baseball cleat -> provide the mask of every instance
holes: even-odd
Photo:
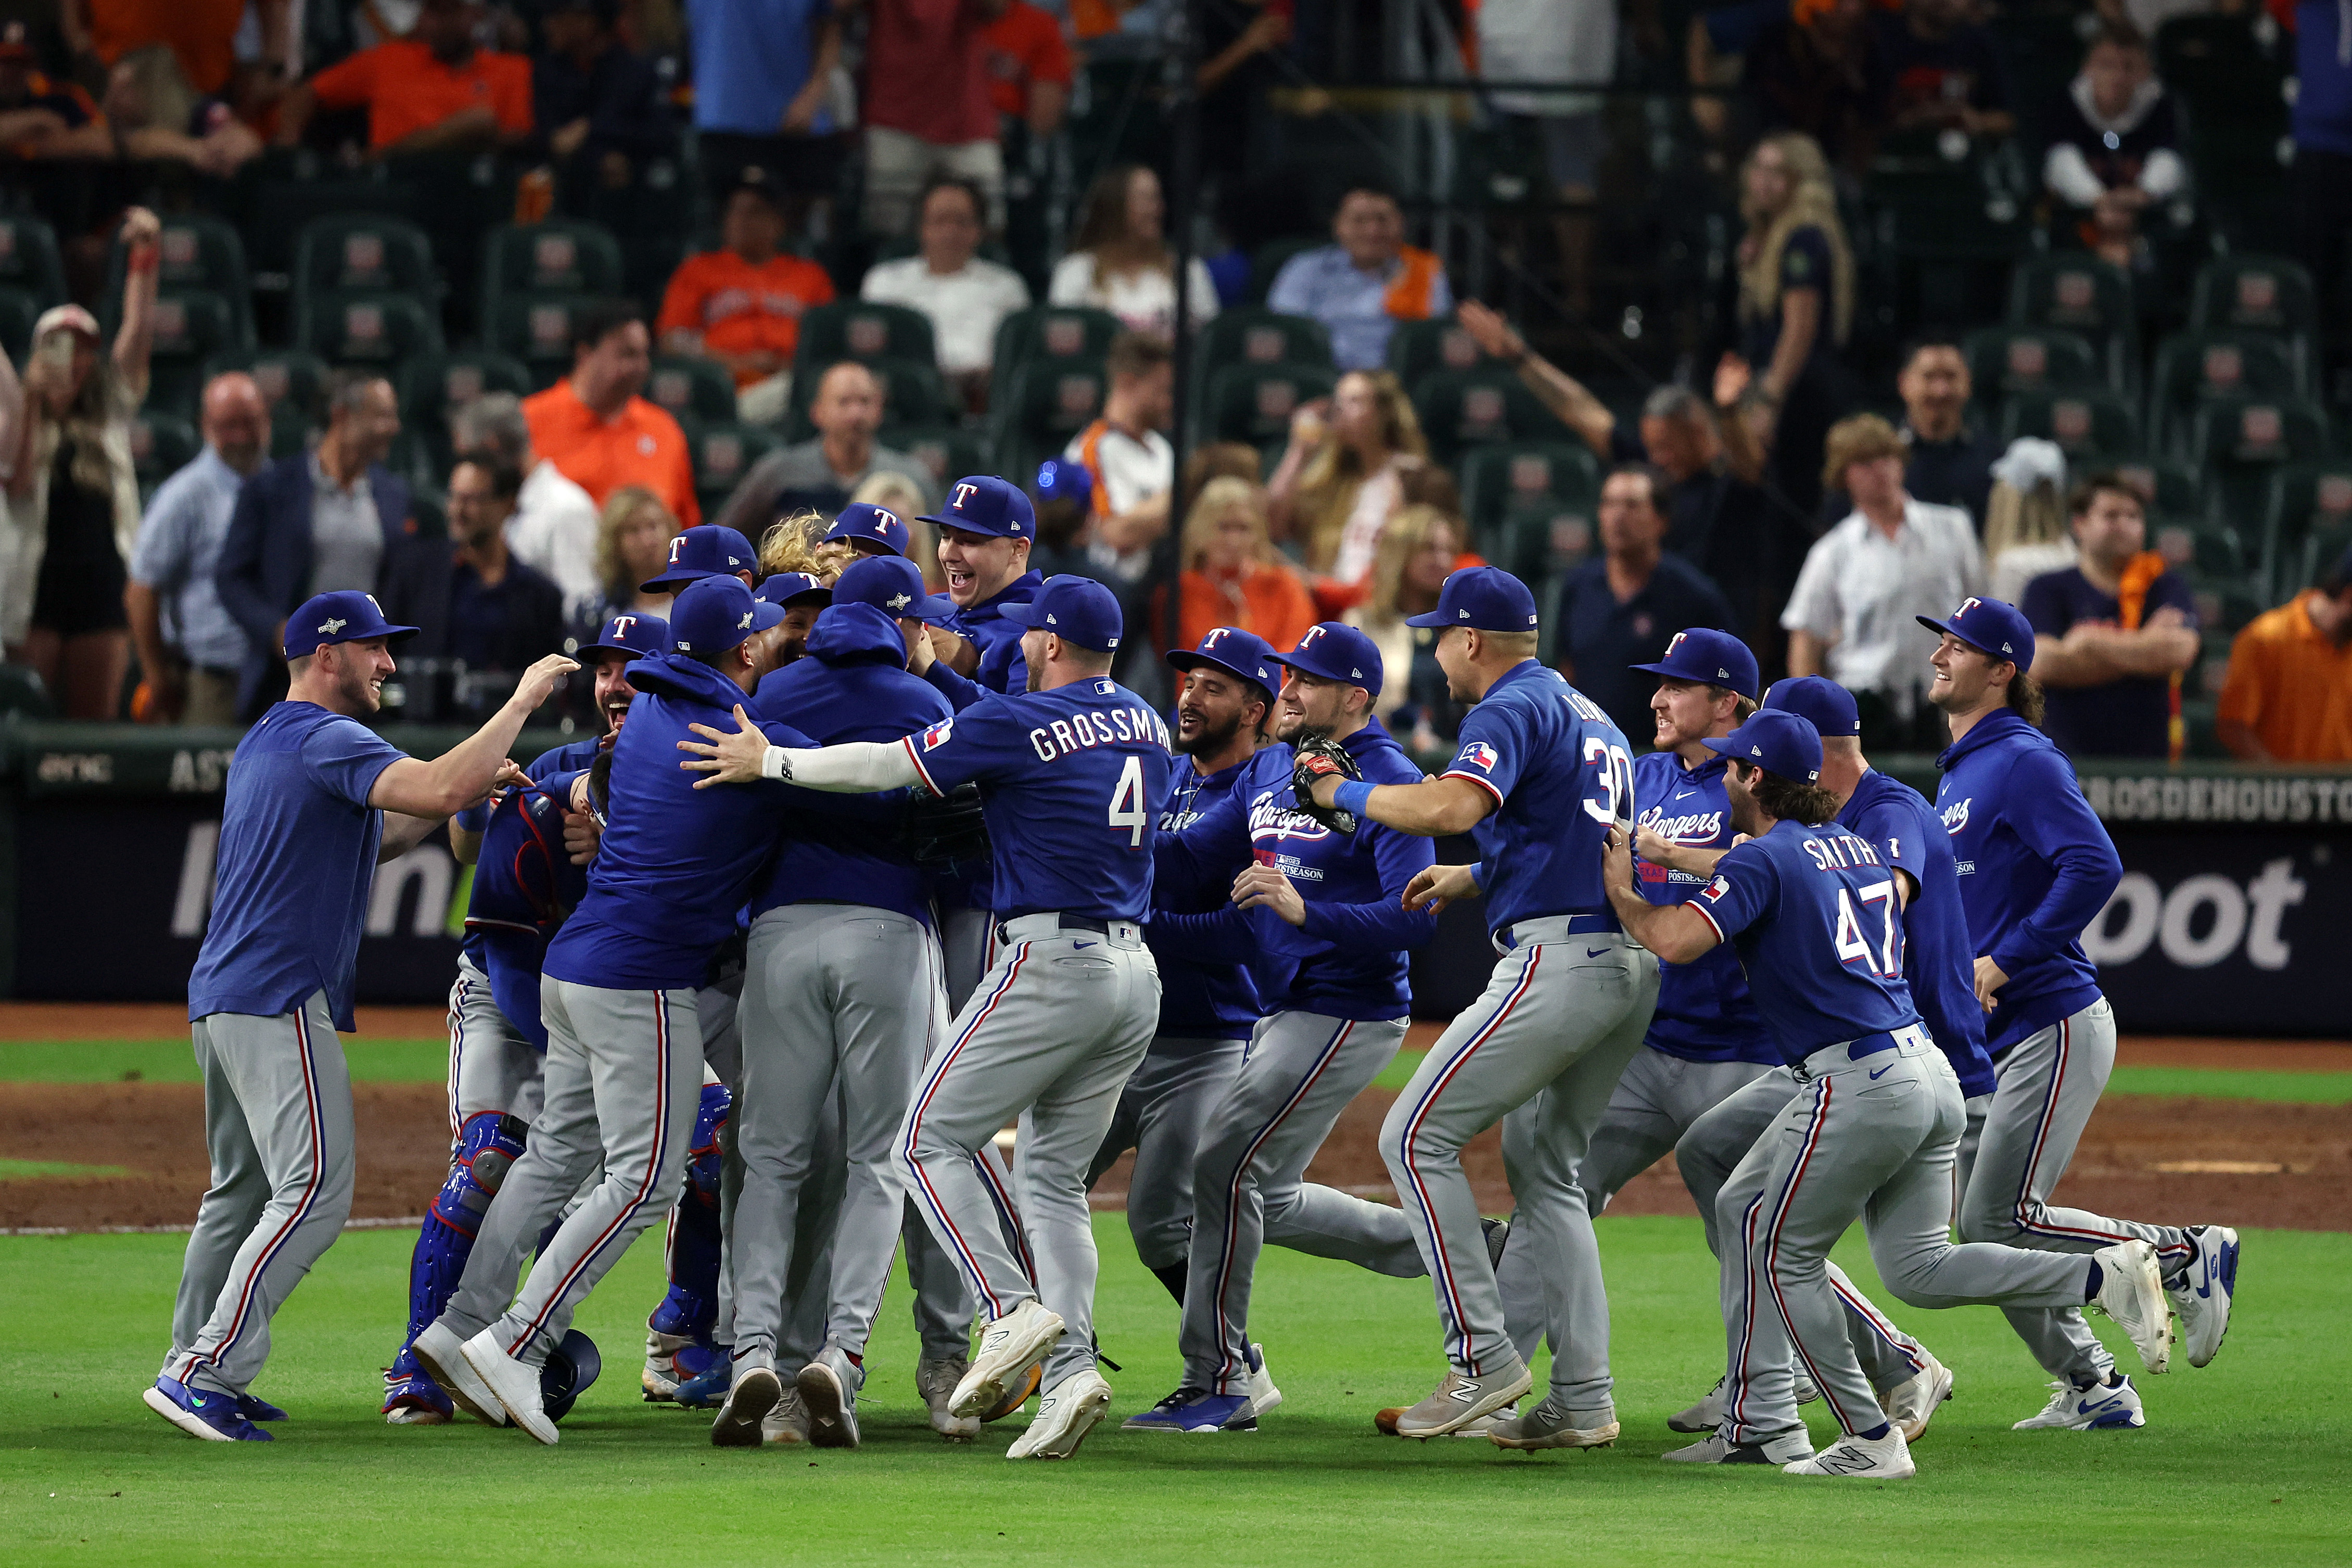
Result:
[[[1780,1466],[1810,1458],[1813,1454],[1808,1432],[1801,1426],[1766,1435],[1757,1440],[1733,1443],[1716,1432],[1693,1445],[1661,1454],[1660,1458],[1667,1462],[1717,1465]]]
[[[1040,1397],[1037,1414],[1007,1450],[1007,1459],[1035,1458],[1051,1459],[1073,1458],[1087,1434],[1100,1422],[1112,1399],[1112,1389],[1097,1372],[1090,1365],[1068,1376]]]
[[[423,1370],[401,1376],[395,1369],[385,1374],[385,1392],[381,1412],[389,1425],[434,1425],[449,1423],[454,1410],[453,1402]]]
[[[1811,1457],[1784,1465],[1781,1471],[1787,1475],[1874,1480],[1906,1479],[1916,1475],[1916,1469],[1901,1431],[1890,1425],[1885,1436],[1875,1439],[1849,1435]]]
[[[143,1403],[189,1437],[208,1441],[273,1441],[273,1435],[257,1427],[239,1412],[237,1397],[222,1392],[192,1388],[168,1377],[159,1377],[155,1385],[142,1393]]]
[[[2229,1326],[2239,1258],[2239,1234],[2231,1228],[2202,1225],[2187,1232],[2198,1249],[2180,1287],[2167,1292],[2179,1316],[2179,1336],[2189,1365],[2200,1368],[2210,1364],[2219,1350]]]
[[[1955,1378],[1950,1370],[1922,1348],[1927,1365],[1915,1376],[1881,1396],[1880,1404],[1888,1420],[1902,1431],[1907,1444],[1920,1440],[1942,1402],[1951,1397]]]
[[[1702,1433],[1715,1430],[1722,1419],[1722,1397],[1726,1378],[1719,1376],[1713,1387],[1697,1402],[1667,1418],[1669,1429],[1680,1433]]]
[[[1465,1423],[1446,1435],[1457,1438],[1477,1438],[1486,1437],[1494,1425],[1516,1418],[1517,1412],[1515,1404]],[[1377,1412],[1374,1418],[1376,1429],[1382,1435],[1393,1437],[1401,1436],[1397,1424],[1406,1412],[1406,1407],[1387,1407]]]
[[[1500,1448],[1522,1450],[1612,1447],[1620,1433],[1620,1425],[1615,1419],[1583,1427],[1573,1424],[1568,1411],[1548,1397],[1525,1417],[1490,1421],[1486,1436]]]
[[[1253,1417],[1265,1416],[1280,1406],[1283,1400],[1282,1392],[1273,1382],[1262,1344],[1251,1343],[1246,1353],[1246,1363],[1249,1372],[1249,1400]]]
[[[2063,1379],[2052,1384],[2053,1396],[2042,1413],[2012,1424],[2012,1430],[2061,1429],[2079,1431],[2095,1429],[2128,1429],[2146,1426],[2143,1401],[2127,1376],[2119,1375],[2116,1384],[2080,1388]]]
[[[698,1343],[678,1354],[677,1365],[684,1375],[671,1397],[683,1408],[715,1409],[725,1402],[734,1374],[731,1347]]]
[[[1186,1385],[1176,1390],[1149,1410],[1135,1415],[1123,1423],[1121,1430],[1201,1433],[1255,1430],[1255,1422],[1251,1400],[1244,1395],[1213,1395],[1197,1386]]]
[[[650,1403],[666,1403],[674,1401],[678,1385],[694,1374],[679,1366],[678,1354],[698,1343],[692,1336],[647,1331],[645,1364],[641,1371],[640,1383],[644,1401]]]
[[[1450,1433],[1470,1421],[1512,1405],[1533,1385],[1528,1370],[1514,1354],[1507,1370],[1479,1377],[1466,1377],[1452,1368],[1430,1396],[1402,1413],[1396,1425],[1399,1437],[1423,1438]]]
[[[498,1343],[495,1324],[462,1344],[461,1360],[478,1376],[513,1423],[542,1444],[553,1447],[561,1438],[555,1423],[545,1414],[540,1369],[517,1361]]]
[[[1481,1225],[1491,1268],[1498,1268],[1511,1228],[1511,1219],[1482,1218]]]
[[[782,1397],[783,1385],[772,1368],[763,1365],[747,1366],[733,1379],[727,1396],[712,1424],[709,1437],[714,1447],[759,1447],[761,1442],[761,1423]]]
[[[1037,1394],[1042,1385],[1043,1362],[1032,1364],[1007,1384],[1003,1396],[977,1417],[982,1424],[988,1424],[1000,1420],[1020,1410],[1029,1398]]]
[[[854,1449],[859,1446],[859,1430],[856,1409],[857,1371],[842,1352],[830,1346],[799,1372],[794,1383],[809,1415],[811,1440],[814,1446]]]
[[[1792,1369],[1792,1393],[1793,1402],[1800,1406],[1818,1401],[1821,1396],[1820,1389],[1809,1374],[1801,1369]]]
[[[256,1423],[283,1421],[289,1419],[288,1412],[250,1393],[236,1396],[236,1403],[238,1413],[247,1420]]]
[[[764,1445],[808,1445],[812,1439],[812,1425],[807,1408],[795,1386],[785,1386],[777,1403],[759,1423],[761,1442]]]
[[[477,1375],[463,1354],[463,1344],[452,1331],[436,1322],[420,1333],[408,1349],[418,1364],[456,1406],[492,1427],[508,1425],[508,1416],[495,1392]]]
[[[982,1424],[979,1419],[954,1416],[950,1408],[956,1386],[968,1370],[968,1362],[962,1357],[919,1360],[916,1375],[917,1389],[926,1406],[930,1428],[947,1441],[968,1442],[976,1437]]]
[[[955,1416],[988,1417],[1019,1385],[1015,1375],[1037,1361],[1059,1341],[1065,1330],[1064,1321],[1031,1297],[983,1329],[979,1353],[957,1387],[950,1408]]]
[[[2103,1249],[2093,1256],[2102,1273],[2102,1283],[2091,1303],[2116,1322],[2130,1338],[2149,1375],[2161,1375],[2168,1369],[2170,1345],[2170,1316],[2153,1248],[2146,1241],[2133,1240]]]

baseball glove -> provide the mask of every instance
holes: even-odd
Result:
[[[919,865],[932,869],[971,868],[988,860],[991,851],[982,812],[982,800],[977,785],[966,783],[941,799],[914,790],[901,827],[900,846]]]
[[[1293,744],[1294,764],[1292,785],[1297,810],[1341,832],[1353,834],[1358,824],[1353,813],[1317,805],[1310,788],[1320,779],[1360,780],[1363,776],[1354,758],[1327,734],[1312,731],[1302,734]]]

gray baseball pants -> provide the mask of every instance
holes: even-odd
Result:
[[[1411,1228],[1399,1210],[1303,1181],[1303,1173],[1348,1104],[1393,1060],[1408,1030],[1405,1019],[1364,1021],[1287,1010],[1264,1019],[1198,1145],[1189,1263],[1180,1337],[1184,1385],[1224,1395],[1248,1392],[1248,1306],[1256,1260],[1267,1240],[1399,1277],[1414,1278],[1425,1271]]]
[[[927,1067],[895,1145],[910,1193],[991,1322],[1034,1298],[1063,1319],[1066,1330],[1045,1368],[1047,1389],[1094,1362],[1092,1307],[1097,1264],[1084,1181],[1127,1080],[1148,1050],[1160,1005],[1158,970],[1136,925],[1117,921],[1107,933],[1062,929],[1049,914],[1006,924],[1007,947],[956,1019],[950,1041]],[[1017,1112],[1019,1212],[1033,1261],[1026,1270],[1000,1230],[1000,1208],[975,1157]]]
[[[1529,1246],[1543,1272],[1553,1397],[1577,1417],[1611,1408],[1607,1297],[1579,1170],[1616,1082],[1643,1040],[1655,1005],[1659,975],[1655,957],[1614,930],[1585,930],[1592,916],[1558,916],[1519,923],[1482,998],[1449,1026],[1391,1109],[1381,1134],[1381,1148],[1433,1284],[1449,1362],[1459,1374],[1481,1377],[1517,1362],[1469,1181],[1460,1166],[1460,1150],[1474,1135],[1542,1094],[1517,1191],[1519,1220],[1512,1246]]]
[[[568,1329],[575,1308],[645,1228],[661,1217],[678,1195],[703,1079],[703,1054],[694,990],[630,991],[586,986],[549,977],[542,981],[542,1015],[550,1034],[544,1109],[482,1225],[457,1292],[440,1321],[465,1339],[497,1322],[500,1347],[519,1361],[538,1367]],[[602,1160],[603,1176],[562,1223],[532,1266],[520,1295],[509,1306],[509,1285],[542,1229]]]
[[[543,1101],[543,1056],[496,1005],[487,974],[461,953],[448,1000],[449,1057],[447,1082],[453,1153],[466,1120],[485,1111],[512,1115],[528,1124],[537,1121]]]
[[[1845,1433],[1853,1435],[1881,1426],[1885,1417],[1848,1339],[1850,1314],[1829,1281],[1826,1253],[1857,1218],[1864,1218],[1879,1273],[1902,1300],[1927,1308],[2008,1303],[2050,1308],[2083,1301],[2088,1260],[1949,1240],[1953,1161],[1965,1117],[1958,1084],[1948,1062],[1921,1027],[1893,1030],[1892,1046],[1855,1058],[1844,1043],[1818,1050],[1797,1072],[1801,1087],[1735,1168],[1717,1198],[1717,1221],[1727,1242],[1721,1272],[1727,1348],[1722,1436],[1742,1443],[1800,1425],[1793,1396],[1793,1364],[1801,1360]]]
[[[1241,1067],[1247,1042],[1241,1040],[1174,1037],[1158,1036],[1121,1092],[1110,1127],[1090,1166],[1087,1181],[1090,1191],[1118,1157],[1132,1148],[1136,1155],[1127,1197],[1128,1223],[1141,1263],[1155,1271],[1186,1260],[1193,1228],[1194,1169],[1196,1155],[1210,1120]]]
[[[2150,1242],[2167,1272],[2194,1255],[2195,1246],[2181,1228],[2116,1219],[2049,1203],[2114,1069],[2116,1032],[2112,1006],[2104,998],[2016,1043],[1999,1064],[1996,1092],[1973,1107],[1959,1155],[1962,1189],[1957,1223],[1962,1239],[2058,1252],[2090,1252],[2133,1239]],[[2008,1307],[2003,1313],[2036,1359],[2051,1375],[2084,1385],[2113,1372],[2114,1357],[2086,1323],[2078,1303],[2053,1312]]]
[[[354,1178],[354,1119],[347,1063],[322,990],[283,1016],[213,1013],[191,1024],[193,1051],[203,1080],[211,1179],[187,1244],[163,1375],[189,1386],[233,1395],[245,1394],[268,1358],[271,1319],[310,1269],[335,1240],[350,1213]]]

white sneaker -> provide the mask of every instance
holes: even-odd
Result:
[[[1668,1417],[1667,1424],[1670,1430],[1682,1433],[1702,1433],[1715,1430],[1722,1419],[1722,1396],[1726,1379],[1719,1376],[1713,1387],[1698,1402]]]
[[[1717,1465],[1785,1465],[1812,1458],[1813,1451],[1807,1430],[1802,1426],[1767,1435],[1757,1440],[1735,1444],[1715,1432],[1697,1443],[1660,1455],[1667,1462]]]
[[[2217,1226],[2194,1227],[2188,1234],[2199,1249],[2180,1289],[2166,1292],[2179,1315],[2180,1339],[2189,1365],[2200,1368],[2211,1363],[2228,1330],[2239,1257],[2239,1236],[2233,1228]]]
[[[983,1329],[979,1353],[957,1386],[950,1409],[957,1416],[978,1417],[993,1407],[1003,1396],[1008,1382],[1054,1347],[1065,1331],[1064,1321],[1032,1297]]]
[[[1047,1459],[1073,1458],[1085,1437],[1104,1416],[1112,1399],[1112,1389],[1095,1368],[1087,1367],[1040,1396],[1037,1414],[1006,1452],[1007,1459],[1035,1458]]]
[[[1880,1404],[1888,1419],[1902,1431],[1907,1444],[1917,1442],[1924,1434],[1941,1403],[1951,1396],[1956,1379],[1951,1371],[1923,1348],[1920,1353],[1927,1363],[1926,1368],[1903,1384],[1881,1396]]]
[[[1847,1436],[1812,1457],[1782,1466],[1783,1474],[1873,1480],[1908,1479],[1917,1474],[1901,1430],[1891,1426],[1884,1437],[1874,1439]]]
[[[782,1399],[784,1385],[772,1365],[737,1367],[727,1396],[710,1427],[710,1442],[719,1447],[760,1447],[763,1441],[761,1422]]]
[[[419,1333],[411,1347],[417,1360],[455,1404],[479,1420],[493,1426],[507,1426],[509,1417],[492,1389],[477,1375],[463,1354],[463,1342],[437,1320]]]
[[[2075,1430],[2138,1428],[2146,1426],[2143,1401],[2126,1375],[2116,1385],[2078,1388],[2064,1379],[2052,1383],[2053,1396],[2042,1413],[2013,1424],[2012,1430],[2055,1429]]]
[[[962,1357],[919,1360],[916,1375],[917,1389],[926,1406],[930,1428],[947,1441],[970,1442],[978,1436],[982,1423],[975,1417],[955,1416],[950,1409],[955,1391],[969,1366]]]
[[[1281,1405],[1284,1396],[1271,1377],[1262,1344],[1253,1343],[1248,1347],[1248,1357],[1250,1413],[1255,1417],[1262,1417]]]
[[[2170,1343],[2170,1316],[2153,1248],[2145,1241],[2132,1240],[2098,1250],[2093,1257],[2102,1271],[2102,1282],[2096,1297],[2089,1303],[2113,1319],[2128,1335],[2150,1375],[2161,1375],[2168,1369]]]
[[[513,1359],[498,1343],[496,1324],[463,1343],[461,1359],[475,1372],[515,1425],[543,1444],[554,1446],[561,1437],[556,1426],[544,1413],[540,1370]]]

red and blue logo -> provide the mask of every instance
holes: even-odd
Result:
[[[1499,755],[1492,746],[1485,742],[1474,741],[1465,747],[1457,760],[1457,765],[1465,764],[1475,766],[1482,771],[1490,773],[1499,764]]]

